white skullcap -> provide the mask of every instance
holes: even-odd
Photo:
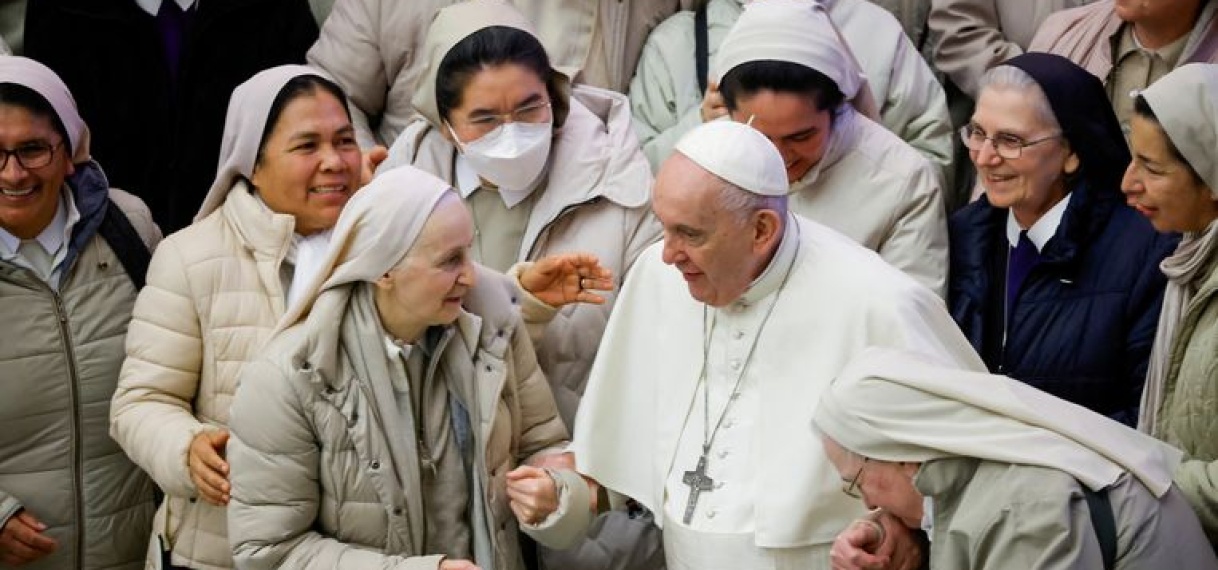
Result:
[[[751,193],[767,196],[784,196],[790,191],[784,162],[776,147],[761,133],[749,125],[724,119],[704,123],[686,134],[676,143],[675,150],[693,161],[706,170],[732,184]]]
[[[720,78],[739,65],[755,61],[771,60],[795,63],[822,73],[834,82],[847,99],[852,101],[862,92],[866,99],[871,99],[870,91],[866,86],[866,78],[852,53],[831,21],[823,6],[811,0],[766,0],[748,4],[721,44],[715,66]]]

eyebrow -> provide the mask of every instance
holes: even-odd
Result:
[[[534,93],[527,97],[523,100],[514,105],[510,112],[529,105],[539,102],[543,99],[542,94],[538,93]],[[482,115],[503,114],[491,109],[479,108],[469,112],[469,116]]]
[[[786,140],[787,139],[797,138],[805,136],[811,136],[816,134],[821,130],[816,126],[812,126],[804,130],[784,135],[779,138]]]
[[[316,131],[302,131],[291,134],[288,139],[289,142],[300,140],[310,140],[323,138],[322,134]],[[348,125],[339,129],[334,133],[337,135],[343,135],[354,134],[355,130],[353,125]]]

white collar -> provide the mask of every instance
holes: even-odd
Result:
[[[933,527],[934,505],[933,498],[930,496],[923,496],[923,516],[921,522],[921,528],[926,534],[929,540],[933,540]]]
[[[471,194],[482,186],[481,180],[464,155],[458,151],[455,162],[455,182],[459,193],[463,199],[468,199]],[[529,197],[536,186],[524,190],[511,190],[503,188],[496,189],[508,210],[514,207]]]
[[[59,202],[54,216],[51,221],[35,238],[47,253],[54,257],[64,243],[69,241],[71,232],[80,217],[69,187],[65,184],[61,190]],[[0,227],[0,240],[8,253],[15,253],[20,246],[22,240]]]
[[[1043,250],[1044,246],[1056,233],[1072,195],[1069,193],[1036,221],[1027,231],[1028,238],[1033,242],[1039,252]],[[1022,230],[1015,218],[1013,211],[1008,211],[1006,230],[1007,237],[1011,247],[1017,247],[1019,239],[1019,235]]]
[[[134,0],[137,5],[145,12],[155,17],[158,13],[163,1],[164,0]],[[187,11],[200,0],[170,0],[177,3],[182,10]]]

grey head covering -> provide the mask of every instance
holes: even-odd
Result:
[[[1141,93],[1155,114],[1168,137],[1183,156],[1209,187],[1214,198],[1218,200],[1218,65],[1203,63],[1190,63],[1175,69],[1152,84]]]
[[[274,101],[286,84],[295,77],[312,75],[331,80],[330,76],[319,69],[302,65],[283,65],[266,69],[256,74],[235,88],[229,102],[221,144],[217,174],[194,220],[199,221],[221,206],[238,178],[251,179],[257,159],[257,153]]]
[[[320,270],[312,279],[304,294],[289,307],[276,331],[286,329],[314,311],[337,323],[350,295],[350,284],[375,281],[399,263],[417,240],[433,210],[442,197],[453,189],[437,177],[411,166],[403,165],[381,173],[352,197],[344,207],[338,219]]]
[[[2,55],[0,59],[0,83],[11,83],[24,86],[36,92],[49,102],[66,130],[73,163],[80,164],[90,160],[90,131],[80,115],[73,97],[67,86],[57,74],[43,64],[28,58],[18,56]]]

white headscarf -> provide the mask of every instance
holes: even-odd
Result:
[[[73,97],[66,85],[56,73],[41,63],[25,57],[5,55],[0,57],[0,83],[11,83],[24,86],[36,92],[49,102],[65,129],[69,140],[73,163],[80,164],[90,160],[90,132],[80,115]]]
[[[824,74],[836,84],[838,88],[859,112],[874,120],[878,119],[878,109],[860,65],[822,5],[812,0],[767,0],[746,4],[743,12],[722,43],[715,61],[715,68],[719,79],[739,65],[753,61],[774,60],[799,64]]]
[[[1218,67],[1212,64],[1190,63],[1175,69],[1141,92],[1167,136],[1183,157],[1209,187],[1213,198],[1218,200]],[[1141,402],[1138,427],[1141,431],[1162,437],[1159,428],[1159,414],[1163,405],[1175,337],[1186,308],[1196,291],[1198,283],[1209,275],[1214,256],[1218,249],[1218,221],[1213,221],[1205,231],[1186,233],[1174,253],[1163,261],[1160,266],[1168,281],[1160,313]]]
[[[767,196],[786,196],[789,188],[784,162],[776,147],[761,133],[749,125],[728,120],[718,120],[700,125],[683,136],[676,144],[675,150],[711,173],[742,189],[755,194]]]
[[[448,184],[432,175],[414,167],[403,165],[381,173],[352,197],[340,214],[319,272],[313,276],[303,295],[290,306],[280,322],[276,332],[284,330],[313,312],[338,322],[351,292],[350,284],[377,280],[400,262],[419,237],[426,221],[442,197],[452,190]]]
[[[959,455],[1004,463],[1040,466],[1067,472],[1095,491],[1112,484],[1124,472],[1128,472],[1159,497],[1171,487],[1173,471],[1183,456],[1179,450],[1100,415],[1004,376],[957,370],[910,351],[872,347],[856,356],[823,394],[813,420],[818,428],[842,447],[869,458],[898,462],[922,462]]]
[[[199,221],[221,206],[239,177],[252,178],[259,146],[274,100],[289,81],[299,76],[312,75],[330,79],[326,73],[318,69],[301,65],[281,65],[261,71],[235,88],[229,101],[220,151],[217,174],[194,220]]]

